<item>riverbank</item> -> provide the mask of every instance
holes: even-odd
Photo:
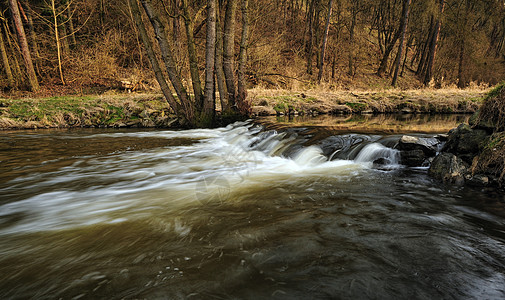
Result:
[[[482,186],[496,186],[505,188],[505,82],[488,93],[479,111],[469,120],[469,124],[462,124],[449,132],[447,142],[443,147],[440,154],[432,161],[429,173],[433,177],[448,183],[463,184]]]
[[[303,115],[336,114],[411,113],[428,113],[432,114],[443,113],[474,113],[479,107],[488,89],[437,89],[393,90],[365,91],[307,91],[301,92],[285,90],[274,90],[252,89],[249,94],[253,108],[253,112],[257,115],[279,115],[296,114]]]
[[[26,129],[49,128],[88,127],[115,127],[119,128],[126,127],[169,127],[176,121],[175,117],[171,112],[166,102],[161,94],[119,94],[113,94],[78,96],[64,96],[44,98],[0,99],[0,129]]]
[[[98,95],[70,95],[53,97],[33,98],[27,97],[19,99],[13,98],[0,98],[0,129],[23,129],[85,127],[160,127],[164,128],[176,125],[176,119],[161,94],[153,93],[119,93],[115,92]],[[473,113],[478,109],[487,90],[477,89],[457,90],[459,89],[423,90],[341,91],[305,91],[250,89],[248,98],[251,103],[253,116],[274,115],[301,115],[342,114],[412,113]]]

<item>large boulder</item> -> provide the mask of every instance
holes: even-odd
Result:
[[[421,166],[430,158],[435,156],[440,144],[440,140],[433,138],[425,138],[405,135],[400,138],[398,144],[394,147],[400,151],[401,164],[411,167]]]
[[[438,155],[433,161],[429,169],[428,174],[433,177],[447,183],[453,183],[458,185],[462,185],[465,183],[465,179],[470,173],[469,169],[469,165],[460,158],[451,153],[444,152]]]
[[[396,147],[398,150],[405,151],[419,150],[423,151],[426,156],[429,157],[435,156],[438,146],[441,142],[435,138],[425,138],[405,135],[400,138],[400,139]]]
[[[400,152],[400,163],[409,167],[418,167],[423,165],[424,163],[428,158],[422,150],[416,149],[415,150],[403,151]]]
[[[456,128],[450,131],[448,140],[441,151],[448,152],[456,155],[462,159],[469,164],[471,164],[474,158],[481,150],[488,140],[489,136],[488,131],[481,129],[472,129],[469,125],[465,124],[461,124]]]

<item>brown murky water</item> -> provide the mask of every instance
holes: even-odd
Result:
[[[393,146],[402,131],[348,131],[320,125],[263,122],[264,127],[246,123],[217,129],[176,131],[84,130],[27,131],[0,132],[0,298],[5,299],[258,299],[455,298],[499,299],[505,297],[505,198],[496,191],[446,186],[427,178],[424,168],[409,169],[398,164]],[[385,168],[376,169],[371,162],[378,157],[387,157],[392,163]]]

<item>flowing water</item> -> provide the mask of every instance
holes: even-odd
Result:
[[[225,128],[174,131],[166,130],[73,130],[0,132],[0,299],[226,299],[396,299],[400,298],[495,299],[505,298],[505,198],[497,191],[446,186],[428,178],[426,168],[406,168],[398,164],[398,152],[392,148],[402,135],[347,132],[314,126],[238,123]],[[381,157],[387,165],[373,165]]]

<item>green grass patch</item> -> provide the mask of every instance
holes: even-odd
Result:
[[[120,97],[114,95],[109,97],[85,96],[64,96],[34,99],[0,99],[0,117],[9,119],[28,128],[53,127],[86,126],[99,126],[112,127],[127,123],[134,120],[143,119],[147,118],[155,122],[169,114],[168,107],[164,99],[153,95],[141,95]]]
[[[369,106],[365,103],[353,102],[346,102],[345,105],[346,105],[352,109],[354,111],[360,112],[365,111],[368,107]]]

